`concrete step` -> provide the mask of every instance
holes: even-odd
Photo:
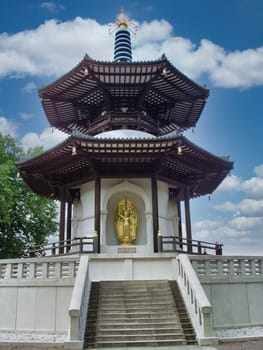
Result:
[[[118,347],[173,346],[192,344],[195,342],[195,335],[193,334],[191,325],[187,328],[187,322],[189,322],[183,303],[176,291],[174,286],[167,281],[107,281],[96,285],[96,291],[90,291],[94,299],[94,304],[90,301],[85,339],[85,347],[87,346],[96,348],[100,347]],[[183,313],[182,317],[184,324],[181,322],[178,310],[176,308],[176,303],[179,307],[179,311]]]
[[[151,323],[147,320],[144,320],[149,322],[134,322],[128,321],[124,324],[120,325],[118,322],[114,323],[115,322],[107,323],[100,323],[98,328],[102,329],[102,328],[106,330],[111,329],[115,330],[118,329],[128,329],[132,330],[141,329],[145,329],[149,328],[150,329],[154,328],[160,330],[158,329],[163,329],[172,328],[179,329],[181,325],[177,322],[157,322],[158,320],[155,322]]]
[[[150,318],[163,319],[179,319],[179,316],[175,313],[174,313],[170,310],[168,311],[164,310],[163,312],[159,311],[147,311],[141,310],[134,312],[135,311],[128,312],[127,310],[122,312],[117,311],[113,312],[99,312],[97,315],[98,319],[103,320],[101,319],[106,319],[110,318],[115,319],[120,319],[120,318],[124,319],[131,318],[135,319],[137,318],[139,319],[144,318],[152,319]]]
[[[96,342],[95,346],[96,348],[100,348],[105,347],[105,348],[120,347],[139,347],[141,350],[141,347],[148,347],[173,346],[186,345],[185,341],[180,339],[178,340],[171,340],[167,339],[163,340],[160,339],[146,340],[141,339],[136,341],[134,340],[128,341],[130,340],[124,341],[117,341],[113,343],[112,342],[100,341]]]
[[[141,334],[121,335],[97,335],[96,338],[96,343],[107,342],[116,344],[117,342],[121,342],[125,343],[129,342],[148,341],[163,341],[167,340],[180,341],[182,345],[183,344],[187,344],[183,334],[181,333],[173,333],[169,334]]]
[[[128,337],[132,336],[153,335],[157,336],[160,335],[165,335],[170,334],[179,335],[183,336],[183,331],[181,327],[173,327],[157,329],[156,327],[141,328],[139,329],[127,328],[121,327],[120,329],[112,328],[106,329],[100,326],[97,329],[97,337],[102,336],[124,336]]]

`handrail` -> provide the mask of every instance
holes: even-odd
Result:
[[[28,252],[28,257],[38,257],[43,256],[41,257],[49,256],[68,255],[82,253],[98,253],[98,238],[96,235],[92,237],[77,237],[71,240],[66,240],[50,243],[42,247],[37,247],[33,245]]]
[[[172,252],[187,253],[199,255],[206,255],[211,252],[213,254],[218,255],[222,255],[222,250],[223,244],[216,242],[214,243],[205,241],[195,240],[190,240],[185,238],[172,236],[172,235],[168,236],[164,236],[158,233],[158,252]]]
[[[85,255],[80,258],[79,270],[77,274],[73,291],[69,308],[70,323],[69,336],[69,341],[83,341],[84,335],[87,312],[90,290],[91,283],[88,277],[89,264],[89,256]]]
[[[188,256],[184,254],[181,254],[176,257],[177,263],[177,274],[178,276],[177,281],[188,311],[189,313],[198,339],[199,345],[205,345],[209,337],[209,342],[214,341],[216,342],[216,338],[213,338],[212,325],[212,307],[194,270],[192,266]]]

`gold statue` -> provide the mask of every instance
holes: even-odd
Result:
[[[137,209],[135,205],[130,199],[124,198],[119,201],[115,209],[115,226],[117,234],[117,237],[121,245],[129,245],[133,244],[136,239],[137,230],[138,224],[138,213]]]

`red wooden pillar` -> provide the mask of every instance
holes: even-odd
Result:
[[[96,177],[95,180],[95,226],[94,224],[96,233],[97,231],[98,239],[98,253],[100,253],[100,217],[101,199],[101,181],[100,177]]]
[[[71,237],[72,217],[72,202],[68,202],[67,207],[67,227],[66,231],[67,241],[67,246],[66,251],[68,252],[70,249],[70,244],[72,237]]]
[[[182,221],[181,206],[181,202],[179,201],[177,201],[178,215],[179,219],[178,230],[178,236],[180,244],[180,248],[183,248],[182,239],[183,238],[182,233]]]
[[[190,206],[190,199],[189,190],[188,187],[185,191],[185,198],[184,202],[185,206],[185,218],[186,232],[187,244],[188,249],[187,249],[189,253],[192,253],[192,238],[191,225]]]
[[[158,196],[157,181],[156,177],[152,177],[151,179],[152,199],[152,205],[153,225],[153,244],[154,252],[158,252],[158,234],[159,228],[158,209]]]
[[[63,195],[61,200],[60,207],[60,216],[59,233],[59,240],[60,242],[65,240],[65,215],[66,203],[64,199],[64,197]],[[61,247],[62,244],[60,244],[59,249],[59,253],[64,253],[64,249],[62,245]]]

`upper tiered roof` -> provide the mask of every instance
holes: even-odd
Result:
[[[195,126],[203,109],[209,93],[207,89],[200,86],[188,78],[178,70],[163,56],[158,60],[150,62],[99,62],[86,56],[74,69],[53,83],[43,88],[39,92],[46,115],[51,125],[69,134],[75,129],[85,134],[94,135],[106,131],[126,128],[148,132],[155,136],[161,136],[176,130],[184,130]]]
[[[41,89],[39,93],[46,115],[51,125],[69,134],[69,138],[59,145],[31,159],[20,162],[17,166],[22,176],[30,187],[37,193],[46,196],[65,200],[65,193],[70,197],[72,192],[77,191],[80,185],[98,178],[121,178],[136,177],[149,178],[154,177],[169,184],[172,198],[180,201],[190,197],[202,196],[213,192],[233,167],[233,163],[224,158],[215,156],[195,145],[178,133],[177,136],[168,137],[164,135],[176,130],[182,131],[196,125],[206,102],[209,92],[188,78],[178,70],[163,56],[156,61],[144,62],[132,62],[128,60],[119,62],[100,62],[86,56],[75,68],[53,83]],[[149,139],[107,139],[92,137],[103,132],[118,129],[130,129],[147,132],[154,136]]]

